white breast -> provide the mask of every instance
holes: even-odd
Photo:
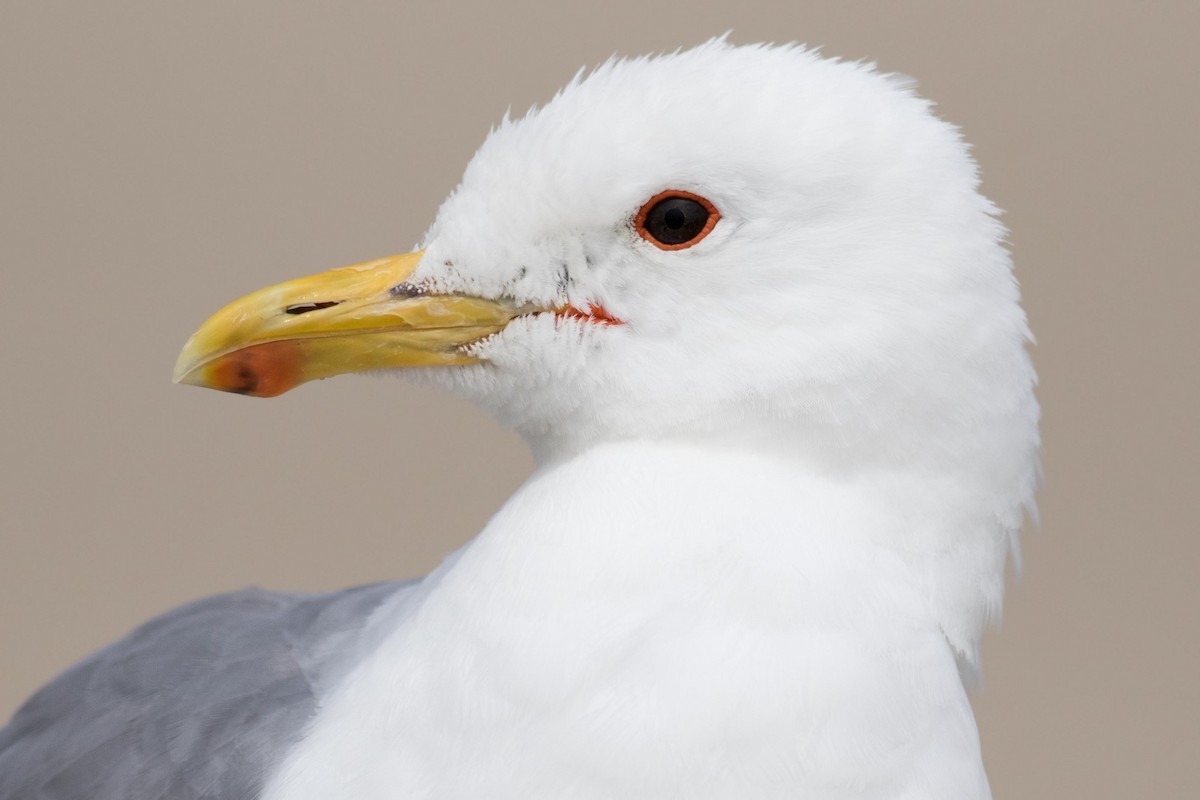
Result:
[[[430,798],[765,798],[988,797],[975,728],[951,651],[921,590],[920,569],[879,543],[888,513],[859,486],[838,484],[798,464],[721,448],[641,444],[607,445],[563,464],[542,467],[467,548],[425,582],[418,603],[372,621],[385,635],[354,672],[325,699],[309,733],[267,788],[267,800]]]

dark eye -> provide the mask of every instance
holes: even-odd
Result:
[[[642,206],[634,221],[637,232],[646,240],[664,250],[675,250],[687,248],[699,242],[711,231],[720,217],[719,212],[708,200],[692,193],[680,190],[668,190],[653,197]]]

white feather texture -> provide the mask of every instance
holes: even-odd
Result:
[[[314,724],[267,788],[270,800],[410,798],[985,798],[989,793],[962,678],[978,670],[981,630],[1000,610],[1006,559],[1039,478],[1035,376],[1024,346],[1029,336],[995,208],[977,192],[977,170],[957,130],[934,116],[909,81],[795,47],[738,47],[718,40],[671,56],[608,62],[520,121],[506,120],[483,144],[426,237],[427,254],[413,279],[427,289],[605,309],[625,324],[606,326],[546,314],[524,317],[475,347],[483,363],[420,373],[484,405],[529,440],[540,466],[476,539],[403,600],[376,613],[372,648],[323,702]],[[664,189],[683,189],[710,199],[722,215],[710,236],[688,250],[662,251],[635,234],[631,221],[642,203]]]

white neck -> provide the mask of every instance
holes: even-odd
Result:
[[[600,446],[568,460],[543,465],[468,547],[427,579],[404,609],[387,608],[374,618],[373,650],[325,701],[308,738],[297,747],[264,796],[272,800],[326,797],[796,797],[987,797],[975,730],[939,607],[934,544],[948,533],[914,523],[919,504],[901,504],[881,477],[831,478],[801,461],[710,444],[630,442]]]

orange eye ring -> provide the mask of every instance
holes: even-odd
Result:
[[[670,251],[685,249],[695,245],[708,235],[721,217],[720,213],[709,200],[686,190],[670,189],[654,195],[640,208],[634,219],[634,228],[641,237],[660,249]]]

